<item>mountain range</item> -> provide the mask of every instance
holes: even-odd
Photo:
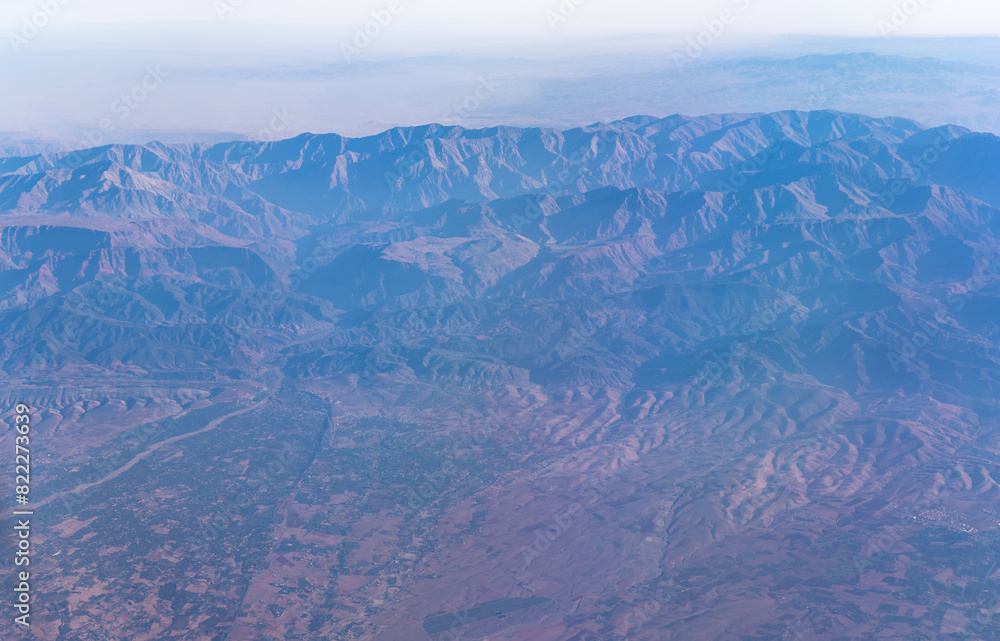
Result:
[[[113,145],[71,152],[11,146],[0,159],[0,352],[10,402],[38,407],[37,493],[47,501],[45,546],[83,550],[95,545],[90,517],[119,533],[100,542],[113,565],[79,554],[44,560],[50,603],[68,602],[72,620],[53,605],[39,638],[90,640],[113,628],[133,639],[445,638],[441,629],[483,639],[834,639],[999,638],[976,617],[997,603],[1000,477],[1000,260],[1000,137],[959,128],[830,111],[631,118],[570,129],[425,125],[359,138],[313,133],[271,143]],[[205,526],[256,464],[265,469],[279,436],[307,444],[290,469],[234,517],[201,569],[192,568]],[[204,463],[200,483],[174,475],[175,451]],[[226,568],[239,566],[250,581],[227,581]]]

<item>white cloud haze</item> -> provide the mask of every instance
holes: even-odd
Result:
[[[0,131],[35,132],[78,140],[108,118],[117,118],[107,140],[177,133],[199,136],[211,131],[253,136],[274,110],[288,108],[296,115],[283,134],[306,130],[369,133],[395,125],[442,121],[490,73],[503,80],[503,88],[462,119],[462,125],[580,123],[626,115],[797,107],[811,102],[812,89],[792,88],[785,94],[762,90],[756,103],[736,93],[721,95],[716,87],[670,92],[696,75],[674,79],[676,54],[701,63],[735,52],[755,51],[787,56],[865,51],[920,57],[927,55],[991,66],[1000,51],[1000,39],[950,41],[947,47],[917,36],[1000,34],[1000,2],[965,0],[710,0],[706,2],[637,0],[334,0],[5,0],[0,9]],[[117,101],[144,80],[149,66],[162,66],[170,75],[123,119]],[[925,108],[934,118],[953,122],[958,114],[977,118],[988,105]],[[847,109],[866,104],[831,98],[829,106]],[[812,34],[811,39],[772,38],[780,34]],[[981,90],[995,86],[987,76]],[[862,40],[836,40],[845,35]]]
[[[1000,4],[992,0],[741,0],[715,0],[694,3],[687,0],[498,0],[490,2],[461,0],[397,0],[403,9],[393,29],[400,39],[448,36],[453,38],[542,39],[557,35],[588,37],[637,33],[684,33],[698,30],[728,8],[740,17],[734,28],[745,34],[808,34],[870,36],[879,34],[879,21],[890,22],[896,9],[907,17],[899,32],[908,35],[1000,34]],[[175,23],[189,25],[192,34],[199,34],[197,26],[210,26],[222,33],[250,25],[275,27],[275,39],[287,37],[281,27],[326,28],[333,34],[363,23],[376,11],[385,10],[391,0],[340,1],[286,0],[9,0],[0,5],[0,28],[10,31],[45,4],[63,5],[51,23],[65,33],[82,32],[85,27]],[[553,32],[552,22],[568,19]]]

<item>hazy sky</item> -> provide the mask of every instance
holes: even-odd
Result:
[[[863,36],[882,35],[878,23],[892,24],[895,7],[897,35],[1000,34],[1000,4],[994,0],[712,0],[704,1],[674,0],[397,0],[401,8],[389,28],[397,41],[443,37],[450,40],[515,39],[543,39],[553,37],[588,37],[641,32],[668,33],[695,33],[725,10],[733,11],[734,19],[728,30],[745,34],[789,33]],[[340,38],[371,18],[372,12],[386,9],[391,0],[7,0],[0,4],[0,28],[8,32],[38,12],[45,3],[62,5],[47,27],[54,34],[83,33],[97,25],[116,25],[122,28],[117,35],[125,39],[136,24],[185,24],[195,35],[208,26],[221,33],[230,33],[244,26],[274,27],[274,40],[296,43],[286,28],[303,28],[300,43],[316,44],[321,37],[315,30],[323,29],[327,38]]]
[[[276,122],[281,128],[264,134],[288,136],[301,131],[370,133],[401,124],[456,122],[464,125],[580,123],[641,113],[658,114],[817,107],[860,109],[878,101],[850,102],[828,87],[822,102],[814,99],[812,71],[793,78],[774,78],[775,87],[758,89],[755,102],[724,79],[693,92],[699,73],[683,71],[688,62],[702,64],[718,57],[863,52],[962,60],[983,66],[971,85],[949,88],[948,101],[969,91],[995,92],[998,80],[989,75],[1000,51],[1000,2],[981,0],[286,0],[3,0],[0,4],[0,131],[60,138],[79,146],[109,140],[185,135],[200,139],[209,134],[255,136]],[[926,107],[912,115],[943,122],[997,112],[992,102]],[[868,94],[885,94],[884,111],[901,114],[912,97],[908,89],[877,79]],[[988,39],[919,39],[929,35],[988,35]],[[760,38],[779,34],[802,34],[824,38]],[[454,107],[474,103],[468,114]],[[274,114],[290,112],[288,124]],[[693,49],[689,38],[706,44]]]

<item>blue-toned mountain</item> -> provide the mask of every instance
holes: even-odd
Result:
[[[285,562],[302,570],[302,592],[281,592],[280,609],[308,613],[292,622],[271,611],[268,635],[324,633],[331,638],[409,639],[430,633],[443,616],[514,598],[524,607],[476,628],[477,638],[767,639],[803,625],[814,639],[900,639],[971,616],[997,576],[973,568],[975,556],[995,554],[1000,490],[1000,324],[1000,194],[994,174],[1000,138],[950,126],[928,129],[910,120],[821,111],[632,119],[567,130],[504,127],[476,130],[430,124],[358,139],[310,134],[273,143],[123,145],[0,159],[0,358],[8,386],[44,409],[42,432],[66,435],[65,458],[49,460],[42,493],[72,492],[89,452],[161,405],[170,415],[276,395],[296,411],[315,402],[332,427],[314,433],[294,491],[257,506],[296,534],[291,548],[250,547],[248,567],[264,568],[240,596],[251,610]],[[175,620],[139,617],[128,638],[147,639],[166,620],[181,638],[213,638],[216,629],[244,631],[231,595],[214,583],[203,592],[219,611],[174,602]],[[267,448],[232,456],[249,446],[234,425],[210,432],[223,453],[206,468],[223,494]],[[152,494],[169,466],[155,455],[136,461]],[[175,526],[164,546],[183,550],[198,535]],[[107,611],[137,617],[132,597],[116,595]],[[462,446],[463,430],[485,424],[490,438]],[[184,571],[157,561],[157,572],[180,586]],[[233,517],[235,531],[258,535],[263,524]],[[120,402],[102,398],[101,388],[130,390]],[[139,522],[156,522],[158,509],[144,503]],[[345,544],[336,565],[320,550]],[[128,579],[111,571],[104,586]]]

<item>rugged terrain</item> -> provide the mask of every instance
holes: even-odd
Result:
[[[823,111],[626,120],[569,130],[427,126],[356,139],[313,134],[273,143],[121,146],[0,158],[0,347],[8,409],[28,401],[35,415],[33,499],[39,514],[36,638],[81,641],[108,639],[450,639],[531,640],[997,639],[992,617],[1000,602],[1000,433],[998,429],[1000,270],[1000,138],[963,129]]]

